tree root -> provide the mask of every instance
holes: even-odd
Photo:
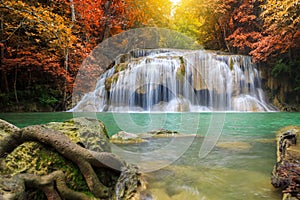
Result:
[[[3,188],[4,181],[6,186],[6,194],[2,195],[4,199],[17,199],[25,195],[25,188],[31,188],[38,189],[44,192],[48,200],[59,200],[63,199],[78,200],[88,200],[92,199],[92,198],[83,193],[74,191],[68,188],[65,181],[65,174],[61,171],[56,171],[44,176],[39,176],[31,174],[19,174],[12,177],[6,176],[0,176],[2,181],[0,183],[1,188]],[[11,193],[7,192],[11,191]]]
[[[64,157],[70,160],[78,166],[87,183],[90,190],[96,198],[107,198],[110,196],[109,192],[109,188],[102,184],[94,170],[94,168],[102,168],[104,167],[119,171],[126,166],[126,163],[112,153],[104,152],[97,152],[91,151],[80,146],[71,141],[69,138],[62,133],[48,128],[44,126],[30,126],[16,131],[4,137],[0,140],[0,158],[4,158],[18,146],[25,142],[33,141],[38,142],[44,145],[53,147],[54,149]],[[63,171],[57,171],[45,176],[40,176],[25,174],[20,174],[16,175],[17,179],[23,180],[26,187],[40,188],[46,195],[48,199],[60,199],[61,197],[64,199],[90,199],[86,195],[72,190],[67,187],[64,178]],[[57,187],[58,192],[55,191]]]

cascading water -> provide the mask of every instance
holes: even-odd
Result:
[[[133,111],[153,111],[182,112],[189,111],[193,112],[204,111],[270,111],[274,109],[264,101],[264,93],[261,87],[261,80],[259,72],[251,61],[251,57],[238,55],[226,55],[215,52],[200,50],[191,51],[183,50],[157,49],[159,50],[134,50],[129,54],[118,60],[112,68],[104,73],[98,80],[95,90],[85,95],[82,99],[74,108],[70,110],[75,112],[80,111],[97,112],[108,111],[116,112]],[[120,62],[126,58],[126,61]]]

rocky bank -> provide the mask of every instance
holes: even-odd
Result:
[[[137,167],[127,163],[115,155],[111,153],[110,145],[104,124],[100,121],[95,119],[81,118],[76,118],[60,123],[55,122],[44,125],[29,126],[21,129],[0,119],[0,199],[53,199],[57,200],[62,199],[141,199],[142,192],[145,188],[145,183]]]
[[[277,162],[274,167],[272,174],[272,185],[276,188],[280,188],[283,195],[282,200],[293,200],[300,199],[300,146],[299,142],[300,136],[300,127],[290,126],[278,131],[277,136]]]

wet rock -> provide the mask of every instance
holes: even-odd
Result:
[[[163,128],[161,129],[153,130],[146,133],[141,134],[139,135],[140,137],[145,139],[150,138],[164,138],[181,137],[195,137],[198,135],[196,134],[189,134],[181,133],[176,131],[164,129]]]
[[[144,199],[144,195],[143,192],[146,188],[146,181],[140,177],[143,175],[141,175],[137,166],[133,165],[127,165],[127,166],[126,170],[123,170],[121,174],[115,187],[115,199],[140,199],[140,200]]]
[[[163,129],[159,129],[157,130],[153,130],[148,132],[148,134],[149,134],[153,137],[165,137],[178,135],[180,134],[176,131],[169,130]]]
[[[138,143],[149,142],[147,141],[151,139],[162,138],[183,137],[196,137],[196,134],[186,134],[180,133],[176,131],[163,129],[156,129],[158,130],[153,130],[146,133],[139,133],[137,134],[133,133],[129,133],[125,131],[121,131],[111,136],[110,141],[111,143],[120,144],[129,144]]]
[[[140,143],[145,142],[147,141],[143,139],[136,134],[130,133],[123,131],[121,131],[111,137],[110,140],[111,143],[129,144],[136,143]]]
[[[275,188],[281,188],[283,195],[283,200],[289,200],[300,199],[300,144],[296,141],[300,139],[300,127],[288,127],[281,130],[277,133],[277,162],[274,167],[271,180],[272,184]]]

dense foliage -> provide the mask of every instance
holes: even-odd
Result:
[[[41,106],[46,106],[55,110],[62,110],[66,109],[72,90],[76,74],[83,60],[97,44],[111,36],[133,28],[155,26],[169,28],[183,33],[195,39],[205,48],[223,50],[231,52],[252,55],[255,61],[269,64],[273,75],[277,77],[283,75],[290,77],[294,80],[293,90],[300,90],[300,60],[299,56],[300,50],[300,2],[295,0],[204,0],[183,0],[174,6],[169,0],[35,0],[19,0],[15,1],[1,0],[0,7],[0,107],[6,107],[12,105],[23,105],[26,100],[37,102]]]

